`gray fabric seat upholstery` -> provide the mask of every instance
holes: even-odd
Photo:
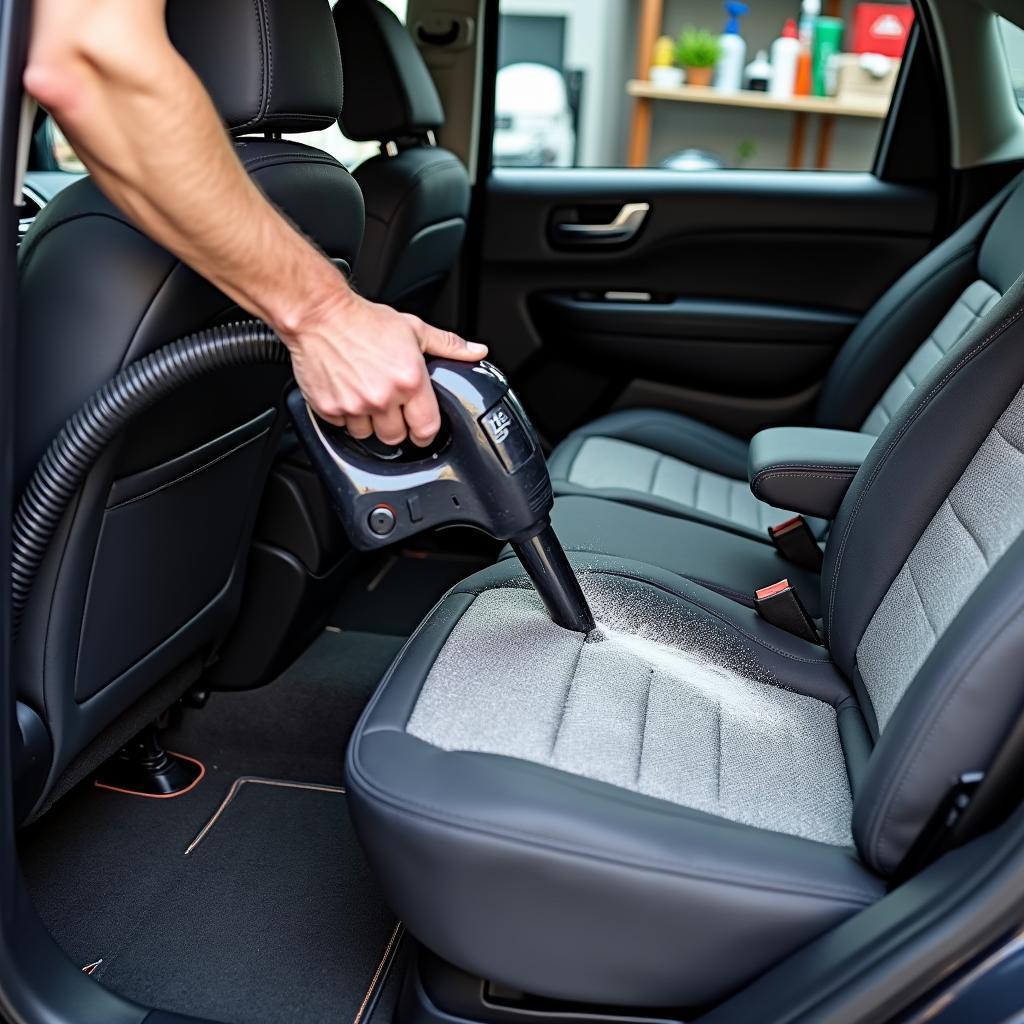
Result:
[[[705,1007],[729,994],[795,949],[879,900],[959,775],[986,770],[1024,705],[1024,368],[1024,285],[1018,280],[953,354],[936,364],[899,409],[849,487],[827,540],[820,601],[827,647],[813,646],[767,624],[750,609],[666,570],[605,555],[574,555],[574,566],[594,607],[597,629],[585,639],[548,623],[519,566],[512,559],[471,578],[443,600],[400,656],[360,721],[348,750],[347,777],[358,832],[394,908],[423,943],[464,970],[540,996],[621,1006]]]
[[[1024,269],[1024,178],[1017,179],[895,284],[867,314],[845,342],[827,376],[814,413],[814,425],[879,434],[935,364],[963,343],[972,327],[988,315],[1004,291]],[[764,539],[767,527],[785,520],[793,513],[776,509],[752,496],[747,483],[747,443],[713,427],[667,410],[646,409],[612,413],[573,432],[552,452],[550,467],[557,494],[590,494],[700,520]],[[828,524],[819,520],[810,524],[820,538]]]

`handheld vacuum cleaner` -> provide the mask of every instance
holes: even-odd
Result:
[[[314,415],[298,388],[288,396],[288,407],[297,432],[326,487],[353,545],[362,550],[377,549],[431,528],[457,524],[477,527],[499,541],[510,541],[556,625],[587,634],[594,628],[594,619],[584,595],[548,520],[554,497],[545,459],[532,426],[501,372],[488,363],[470,364],[447,360],[433,360],[427,368],[442,412],[442,428],[437,440],[426,449],[409,444],[389,447],[372,438],[361,441]]]

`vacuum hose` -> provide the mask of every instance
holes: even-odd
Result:
[[[33,581],[67,506],[104,449],[129,422],[181,386],[215,370],[259,363],[286,363],[290,356],[277,335],[261,321],[248,321],[210,328],[175,341],[127,366],[99,390],[64,425],[41,459],[19,503],[12,529],[12,619],[15,635],[28,600]]]

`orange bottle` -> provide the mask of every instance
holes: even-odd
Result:
[[[794,96],[807,96],[811,94],[812,88],[812,63],[810,49],[805,47],[801,51],[797,59],[796,73],[794,87]]]

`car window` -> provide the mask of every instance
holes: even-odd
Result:
[[[1017,25],[999,16],[998,21],[1008,67],[1018,106],[1024,111],[1024,29]]]
[[[697,0],[500,0],[500,29],[493,155],[495,166],[548,167],[664,166],[682,170],[730,167],[857,170],[871,169],[913,19],[910,3],[862,3],[846,0],[766,0],[753,4]],[[647,25],[658,25],[658,35],[644,35]]]

